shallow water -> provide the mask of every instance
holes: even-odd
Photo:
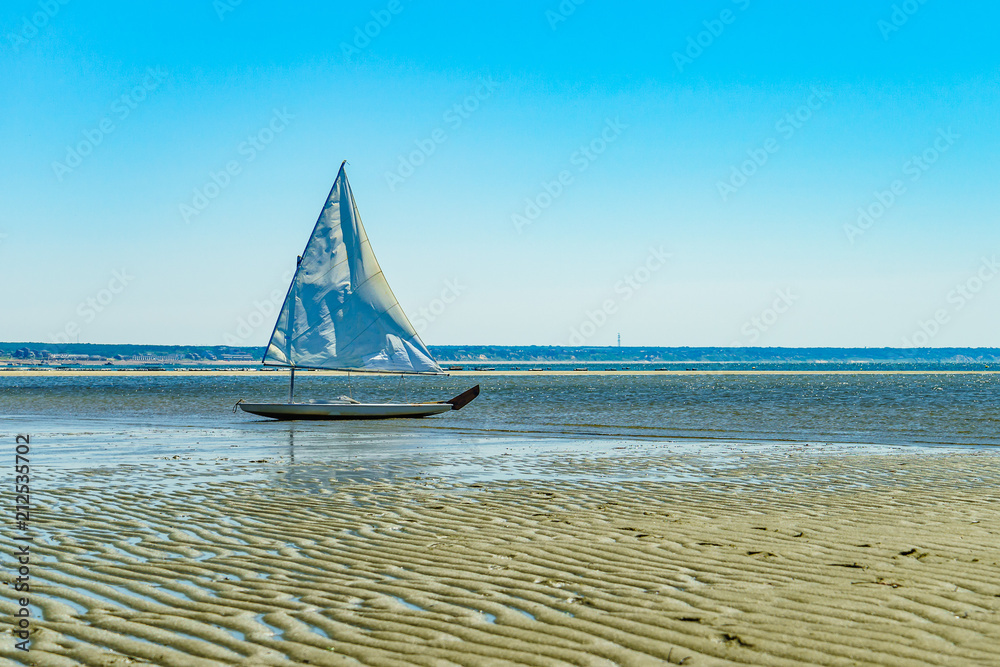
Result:
[[[348,393],[367,400],[430,400],[453,396],[479,380],[484,393],[465,409],[426,419],[346,422],[278,422],[231,410],[237,398],[283,401],[288,395],[283,374],[249,374],[236,376],[152,377],[0,377],[0,439],[11,440],[17,433],[32,435],[32,467],[49,488],[83,483],[68,471],[89,471],[89,484],[157,485],[161,491],[188,490],[200,483],[268,479],[290,488],[330,489],[339,484],[422,480],[473,483],[509,480],[622,483],[636,481],[683,483],[704,481],[703,470],[744,470],[746,457],[808,450],[812,455],[842,456],[890,446],[993,446],[999,444],[1000,376],[988,375],[518,376],[407,378],[401,388],[398,378],[345,378],[304,374],[297,382],[297,397],[328,397]],[[740,485],[767,484],[771,479],[739,478]],[[818,480],[839,488],[838,480]]]
[[[363,400],[438,400],[452,396],[478,381],[483,395],[463,410],[420,420],[280,424],[231,410],[237,399],[287,401],[287,375],[276,373],[231,376],[148,377],[0,377],[0,429],[7,432],[43,431],[75,440],[122,440],[157,451],[164,444],[163,431],[178,436],[165,439],[199,449],[219,446],[229,440],[256,443],[287,442],[292,432],[303,438],[328,437],[367,448],[376,442],[415,439],[429,443],[501,435],[697,439],[701,440],[812,441],[901,444],[1000,444],[1000,375],[819,375],[505,376],[408,378],[401,385],[397,378],[367,377],[350,379],[299,373],[296,383],[297,398],[327,398],[349,393]]]

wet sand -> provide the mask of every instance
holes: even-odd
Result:
[[[513,465],[505,452],[466,458],[481,474],[459,474],[413,452],[386,460],[294,461],[277,455],[255,460],[177,461],[69,472],[40,481],[36,495],[33,579],[34,643],[30,654],[13,652],[8,627],[14,609],[7,571],[0,601],[0,658],[40,665],[515,665],[995,665],[1000,647],[1000,452],[988,449],[731,445],[724,457],[698,453],[698,448],[626,443],[584,453],[553,453]]]

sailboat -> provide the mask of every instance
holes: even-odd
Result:
[[[342,165],[298,264],[261,363],[290,369],[288,403],[252,403],[241,401],[236,405],[245,412],[276,419],[374,419],[428,416],[462,408],[481,393],[478,385],[449,400],[418,403],[365,403],[346,396],[328,400],[294,401],[295,369],[326,369],[350,372],[410,375],[441,375],[445,374],[418,335],[393,294],[370,246],[345,171],[346,160]]]

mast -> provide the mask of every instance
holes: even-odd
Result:
[[[294,403],[294,375],[295,367],[293,363],[290,367],[289,403],[290,404]],[[294,307],[289,312],[289,324],[291,328],[294,318]],[[296,262],[296,276],[302,261],[302,256],[298,255]],[[290,294],[295,281],[294,282],[294,277],[289,289]]]

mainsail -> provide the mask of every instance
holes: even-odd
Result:
[[[441,369],[415,331],[393,294],[372,251],[342,164],[324,207],[300,259],[263,360],[263,364],[293,367],[401,373],[442,373]]]

